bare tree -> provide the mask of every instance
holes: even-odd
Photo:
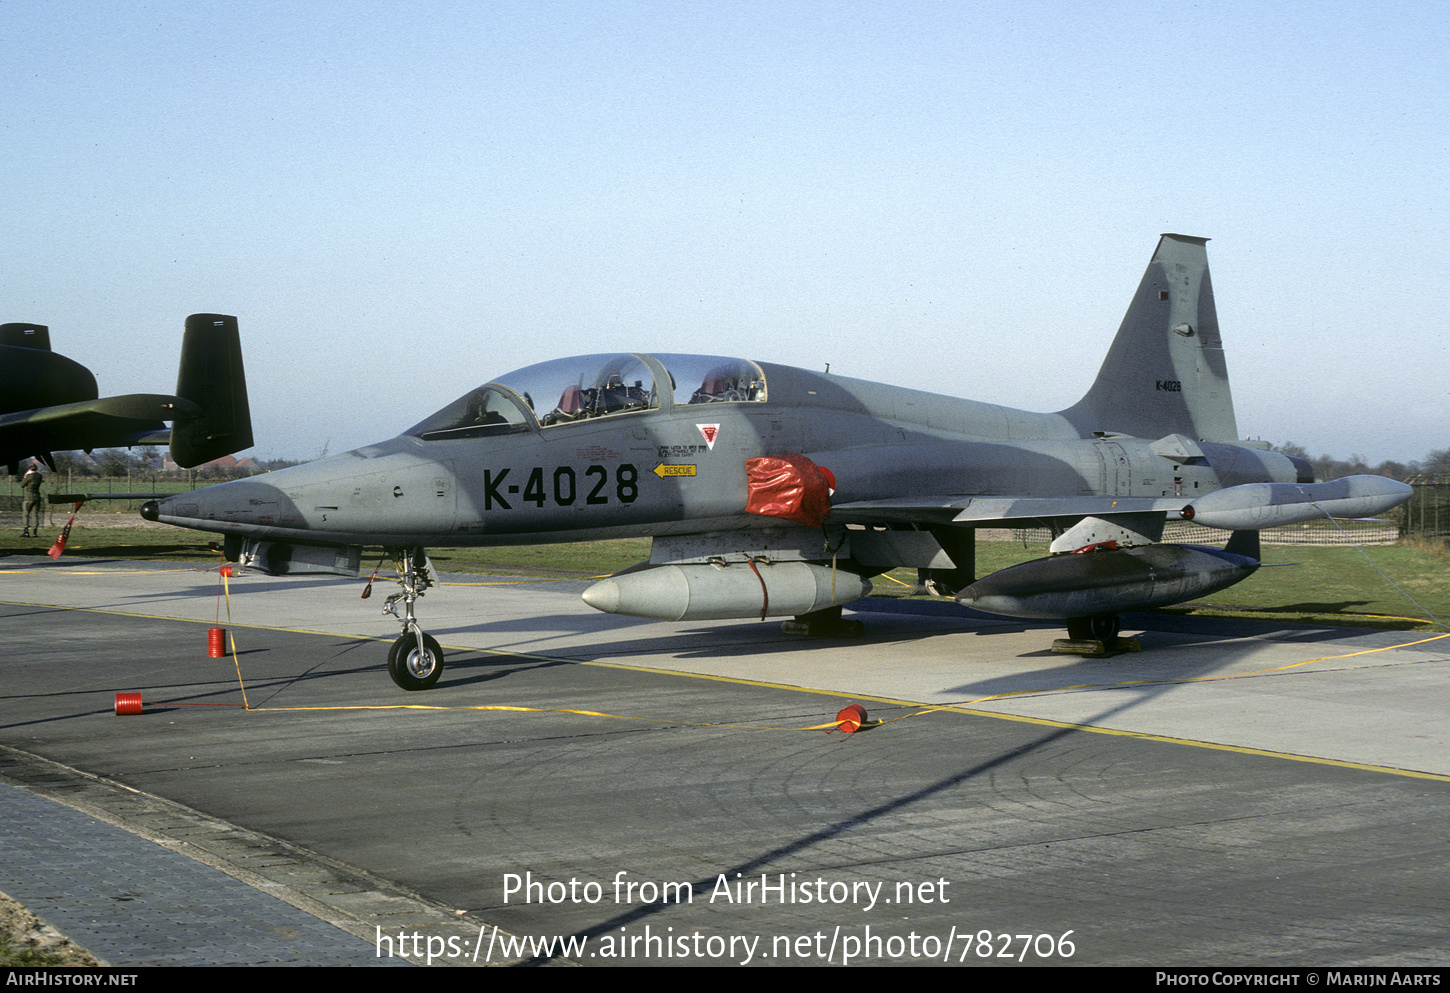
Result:
[[[1427,476],[1444,481],[1450,482],[1450,448],[1428,452],[1420,470]]]
[[[102,476],[115,477],[125,476],[130,464],[129,454],[122,449],[104,449],[97,453],[97,458]]]

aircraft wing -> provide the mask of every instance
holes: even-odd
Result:
[[[136,436],[132,441],[127,443],[131,445],[145,445],[166,446],[170,444],[173,436],[171,429],[163,427],[162,429],[149,431]]]
[[[55,450],[87,449],[161,443],[170,435],[162,421],[199,416],[201,407],[180,397],[154,394],[131,394],[46,407],[0,415],[0,461],[9,461]]]
[[[1184,496],[1162,497],[1116,497],[1082,496],[1045,497],[999,496],[968,497],[944,495],[854,502],[832,505],[829,519],[831,523],[848,524],[894,523],[973,524],[993,522],[1012,527],[1015,521],[1032,526],[1044,519],[1178,511],[1192,499]]]

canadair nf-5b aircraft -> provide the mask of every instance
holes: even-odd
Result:
[[[393,439],[301,466],[149,502],[140,511],[145,519],[224,534],[228,557],[271,573],[325,571],[357,574],[362,545],[382,546],[395,557],[401,588],[387,603],[404,630],[389,652],[389,674],[405,690],[427,689],[443,671],[443,650],[418,624],[413,604],[433,582],[426,547],[503,545],[650,536],[650,562],[592,585],[583,599],[601,611],[669,620],[787,617],[785,630],[802,634],[853,633],[840,608],[870,592],[870,578],[897,567],[915,567],[932,589],[977,609],[1016,617],[1066,619],[1070,640],[1112,648],[1122,612],[1195,599],[1243,580],[1258,568],[1258,529],[1328,515],[1357,517],[1382,512],[1408,499],[1408,485],[1364,475],[1315,485],[1307,463],[1239,439],[1209,277],[1204,239],[1170,234],[1161,239],[1095,382],[1078,403],[1058,413],[1035,413],[745,359],[673,354],[591,355],[533,365],[483,384]],[[974,529],[1045,527],[1054,535],[1049,556],[976,579]],[[1169,518],[1233,531],[1226,548],[1160,542]]]

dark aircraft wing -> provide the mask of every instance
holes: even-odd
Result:
[[[162,421],[197,417],[202,411],[197,404],[176,396],[149,394],[131,394],[40,408],[0,415],[0,461],[12,461],[38,452],[119,447],[141,444],[164,443],[171,434]]]

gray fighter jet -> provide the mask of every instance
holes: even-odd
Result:
[[[389,653],[389,672],[403,689],[428,689],[443,670],[443,652],[416,622],[414,603],[434,581],[424,548],[555,542],[634,536],[653,538],[650,562],[595,584],[583,599],[601,611],[672,620],[789,616],[785,630],[803,634],[851,633],[860,623],[841,620],[840,608],[871,591],[870,578],[896,567],[914,567],[933,590],[990,613],[1066,619],[1071,640],[1112,648],[1121,612],[1198,598],[1244,579],[1259,566],[1257,529],[1322,516],[1365,516],[1407,500],[1409,486],[1364,475],[1316,485],[1307,463],[1239,440],[1202,238],[1163,235],[1096,380],[1082,401],[1059,413],[1036,413],[737,358],[664,354],[591,355],[530,366],[487,382],[393,439],[313,463],[147,503],[143,518],[223,534],[229,557],[272,573],[323,571],[357,574],[362,545],[384,546],[397,563],[401,588],[387,602],[404,629]],[[975,580],[975,527],[1045,527],[1055,535],[1048,557]],[[1235,531],[1226,548],[1160,543],[1169,517]]]

